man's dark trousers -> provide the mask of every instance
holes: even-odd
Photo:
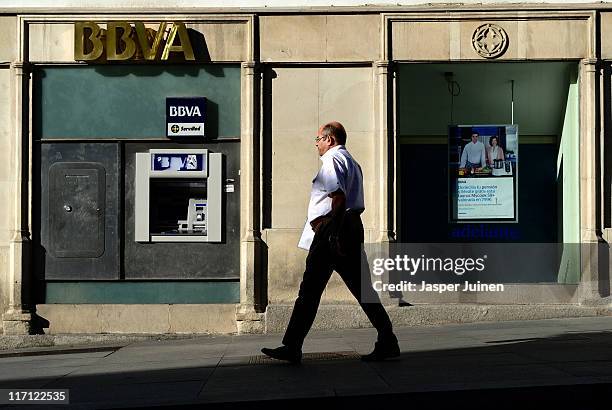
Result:
[[[392,342],[397,341],[392,331],[392,325],[388,315],[378,298],[377,294],[369,283],[370,279],[369,270],[365,270],[363,274],[364,280],[368,281],[366,286],[361,287],[362,267],[362,258],[365,263],[365,254],[362,249],[364,234],[363,226],[359,213],[347,211],[343,216],[338,217],[332,221],[323,223],[316,232],[306,260],[306,267],[291,317],[282,343],[289,347],[300,350],[307,334],[311,327],[316,315],[322,294],[334,270],[339,274],[353,295],[358,301],[368,318],[378,332],[378,341],[383,342]],[[369,301],[375,301],[375,303],[363,303],[364,300]]]

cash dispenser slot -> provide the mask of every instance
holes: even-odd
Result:
[[[151,179],[150,220],[150,231],[152,235],[199,235],[206,234],[206,219],[204,214],[207,200],[207,185],[205,180],[191,179]]]

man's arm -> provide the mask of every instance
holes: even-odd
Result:
[[[346,208],[346,196],[342,190],[338,189],[338,190],[328,195],[332,198],[332,209],[327,215],[333,218],[340,215],[345,212]]]
[[[463,149],[462,151],[460,163],[460,168],[464,168],[466,164],[467,154],[467,144]]]
[[[341,216],[345,212],[346,208],[346,196],[342,190],[339,189],[327,195],[332,198],[332,210],[325,215],[318,217],[310,222],[312,229],[316,232],[319,228],[324,222],[328,222],[332,219]]]

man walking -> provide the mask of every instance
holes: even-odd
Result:
[[[378,338],[373,352],[361,358],[366,361],[376,361],[399,356],[400,352],[397,339],[392,330],[392,324],[375,291],[369,285],[361,287],[361,265],[364,254],[362,248],[364,233],[360,215],[364,210],[363,178],[361,168],[345,148],[346,132],[343,126],[337,122],[331,122],[320,127],[315,141],[322,165],[313,182],[308,211],[308,218],[298,246],[309,251],[306,261],[306,267],[291,317],[282,342],[282,346],[275,349],[263,348],[262,352],[272,358],[297,363],[301,361],[303,342],[314,321],[322,294],[331,276],[333,269],[337,271],[378,332]],[[366,299],[377,303],[363,303]]]

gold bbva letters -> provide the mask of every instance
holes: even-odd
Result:
[[[94,61],[100,59],[106,50],[106,60],[111,61],[125,61],[140,56],[149,62],[157,59],[168,60],[171,53],[182,53],[185,60],[195,61],[194,53],[187,30],[183,22],[173,22],[164,44],[160,59],[159,50],[164,41],[163,37],[167,30],[167,22],[160,23],[158,31],[150,30],[153,34],[153,40],[151,45],[147,31],[143,22],[136,22],[133,28],[128,22],[120,21],[107,23],[107,30],[101,29],[99,25],[93,22],[78,22],[74,24],[75,35],[74,56],[75,61]],[[106,36],[106,44],[102,41]],[[177,36],[179,41],[175,44]],[[134,36],[138,39],[136,43]]]
[[[75,36],[75,60],[83,60],[87,61],[92,60],[96,60],[101,57],[104,49],[104,46],[100,38],[101,30],[99,26],[92,22],[79,22],[75,24],[74,30]],[[88,35],[84,34],[86,29],[91,31]],[[91,48],[90,53],[85,51]]]
[[[170,52],[183,52],[184,56],[186,60],[195,60],[194,55],[189,38],[187,31],[183,23],[174,23],[168,36],[162,55],[162,60],[167,60]],[[173,45],[178,32],[180,43],[178,46]]]
[[[136,50],[136,46],[134,42],[130,37],[130,35],[132,28],[127,22],[109,22],[107,26],[107,42],[106,46],[107,58],[109,60],[128,60],[133,56]],[[117,30],[119,27],[122,31],[121,38],[117,42]],[[123,52],[118,52],[118,49],[123,49]],[[126,46],[122,48],[122,44]]]
[[[136,22],[135,24],[137,36],[139,43],[141,49],[145,60],[155,60],[158,54],[159,47],[163,39],[163,35],[166,30],[166,23],[164,22],[161,23],[158,30],[155,34],[152,45],[150,47],[148,42],[147,33],[144,24],[141,22]],[[189,39],[186,40],[189,42]]]

